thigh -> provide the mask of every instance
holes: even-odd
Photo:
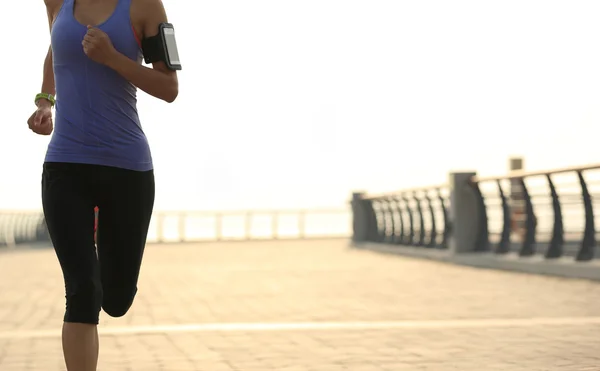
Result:
[[[79,286],[93,285],[99,278],[96,251],[93,238],[93,229],[94,219],[93,202],[86,169],[76,164],[58,163],[45,163],[42,176],[42,202],[44,215],[49,234],[64,274],[67,294]]]
[[[155,191],[153,171],[143,172],[110,168],[105,170],[105,182],[98,182],[103,185],[99,191],[101,195],[98,207],[97,247],[102,285],[106,296],[116,292],[121,296],[135,293],[149,226],[153,208]]]

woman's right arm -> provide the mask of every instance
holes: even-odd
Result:
[[[45,93],[55,95],[55,83],[53,67],[52,50],[51,46],[50,46],[46,55],[43,67],[43,78],[41,90],[41,93]],[[50,31],[54,20],[58,13],[63,2],[63,0],[44,0],[46,7],[49,25]],[[50,102],[44,99],[40,99],[38,102],[38,106],[41,104],[50,105]]]
[[[50,94],[54,96],[56,92],[55,91],[55,84],[53,68],[52,50],[50,46],[44,61],[43,70],[43,79],[41,89],[41,93]],[[38,102],[38,108],[42,104],[50,105],[50,101],[41,98]]]

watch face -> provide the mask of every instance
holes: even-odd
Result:
[[[37,95],[36,94],[35,103],[36,105],[38,101],[42,99],[45,99],[50,102],[53,107],[55,103],[55,99],[53,95],[51,94],[41,93]]]

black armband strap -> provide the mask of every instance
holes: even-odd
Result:
[[[161,46],[161,34],[156,35],[148,38],[144,38],[141,43],[145,63],[148,64],[154,63],[160,61],[164,61],[165,57],[163,53],[163,49]]]

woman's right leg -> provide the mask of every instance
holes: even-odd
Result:
[[[64,356],[68,371],[96,371],[98,356],[98,340],[97,327],[102,300],[102,288],[94,241],[94,204],[92,194],[93,185],[89,183],[91,176],[89,168],[84,165],[56,163],[45,163],[42,178],[42,200],[44,213],[49,233],[64,276],[66,295],[66,308],[62,335]]]

